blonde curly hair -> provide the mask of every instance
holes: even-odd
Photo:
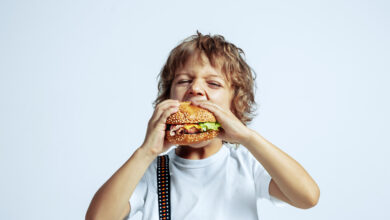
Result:
[[[170,91],[176,70],[184,66],[189,58],[197,53],[204,53],[207,57],[210,63],[214,68],[218,65],[229,82],[234,91],[231,106],[231,110],[240,121],[246,125],[253,119],[255,115],[256,103],[254,98],[256,73],[254,71],[244,60],[245,55],[242,49],[237,47],[233,44],[225,40],[224,36],[218,35],[204,35],[197,31],[196,34],[185,39],[171,51],[166,62],[157,77],[158,79],[158,95],[156,99],[153,103],[154,107],[163,101],[170,98]]]

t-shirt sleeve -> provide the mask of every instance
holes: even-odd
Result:
[[[278,207],[282,207],[287,205],[287,203],[269,194],[269,186],[272,179],[272,178],[266,170],[248,150],[248,155],[250,159],[253,164],[253,174],[254,178],[256,195],[258,199],[267,199],[271,201],[273,205],[277,206]]]
[[[124,217],[125,220],[132,219],[133,219],[134,216],[142,214],[146,196],[148,188],[148,181],[147,172],[145,172],[145,173],[137,185],[132,195],[131,196],[129,201],[130,205],[130,211],[129,215],[125,218]]]

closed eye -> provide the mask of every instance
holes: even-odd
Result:
[[[214,86],[221,87],[221,85],[217,83],[213,82],[210,82],[209,84]]]
[[[191,81],[189,80],[182,80],[177,82],[179,83],[177,84],[181,84],[188,83]]]

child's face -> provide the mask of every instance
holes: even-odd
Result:
[[[173,80],[170,93],[170,98],[181,101],[202,100],[207,100],[216,104],[225,109],[230,109],[233,94],[233,90],[222,72],[219,68],[213,68],[210,64],[206,56],[202,54],[204,63],[199,62],[196,56],[190,57],[186,64],[181,68],[176,71],[174,80]]]

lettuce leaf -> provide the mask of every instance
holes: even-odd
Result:
[[[202,131],[214,130],[218,130],[219,127],[221,127],[220,123],[216,122],[202,122],[198,124],[201,126]]]

